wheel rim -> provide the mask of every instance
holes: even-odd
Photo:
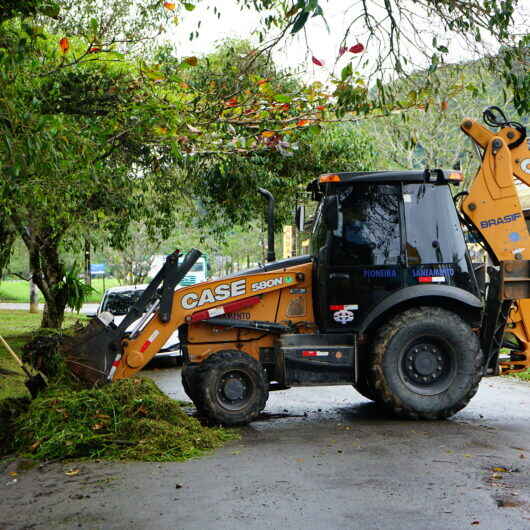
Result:
[[[399,365],[399,373],[404,384],[411,390],[418,394],[425,395],[434,395],[445,391],[451,384],[456,374],[457,366],[457,358],[456,351],[446,341],[433,337],[423,337],[416,340],[403,350]]]
[[[247,373],[239,370],[232,370],[223,374],[219,381],[217,389],[217,399],[219,404],[224,408],[231,411],[237,411],[243,409],[251,400],[254,393],[254,383]]]

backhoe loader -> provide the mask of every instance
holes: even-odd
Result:
[[[487,124],[496,128],[496,133],[472,119],[465,119],[460,127],[480,149],[482,163],[468,190],[453,197],[449,186],[462,184],[461,172],[441,169],[328,173],[312,181],[307,188],[318,205],[312,231],[310,255],[276,261],[274,257],[274,198],[265,190],[259,190],[269,201],[269,263],[231,276],[175,290],[176,286],[201,254],[193,249],[179,262],[178,250],[169,256],[164,266],[122,322],[115,326],[111,315],[101,314],[71,343],[69,362],[74,372],[92,382],[109,382],[135,374],[152,358],[177,328],[183,350],[182,383],[200,413],[223,425],[243,424],[254,420],[266,404],[269,391],[309,385],[352,385],[362,394],[406,418],[445,419],[465,407],[476,392],[482,376],[526,370],[529,365],[530,309],[530,239],[512,177],[530,185],[530,147],[524,126],[507,120],[498,108],[488,108],[484,115]],[[486,273],[471,262],[463,231],[473,232],[487,249],[492,265]]]

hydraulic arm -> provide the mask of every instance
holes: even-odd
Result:
[[[496,265],[505,261],[501,274],[504,286],[510,285],[511,292],[517,300],[514,304],[507,302],[498,305],[500,301],[511,297],[492,291],[488,301],[493,308],[495,302],[500,311],[498,317],[491,325],[497,329],[490,330],[494,340],[503,341],[504,332],[511,333],[516,337],[518,344],[511,343],[509,360],[501,360],[500,367],[504,374],[526,370],[530,365],[530,294],[527,290],[528,269],[526,261],[530,259],[530,237],[517,192],[514,177],[526,185],[530,185],[530,140],[526,135],[526,130],[521,124],[507,121],[501,110],[493,106],[484,112],[484,120],[490,125],[501,128],[495,133],[470,118],[465,118],[460,127],[483,151],[482,163],[461,206],[461,211],[466,219],[480,233],[490,252],[490,256]],[[492,269],[489,277],[495,281],[496,272]]]
[[[142,296],[118,327],[103,321],[105,315],[93,320],[83,333],[75,337],[67,347],[72,353],[68,360],[74,373],[91,382],[109,381],[132,376],[144,367],[156,354],[174,331],[182,325],[215,319],[216,326],[234,325],[230,318],[219,318],[261,304],[266,305],[264,309],[274,313],[274,300],[264,300],[264,295],[287,288],[291,289],[304,282],[307,276],[301,273],[277,272],[254,274],[250,276],[206,282],[176,290],[175,287],[202,254],[198,250],[191,250],[180,263],[178,251],[169,255],[163,268],[150,284]],[[287,329],[273,321],[253,324],[257,332],[274,333]],[[127,332],[128,327],[136,320],[133,329]]]

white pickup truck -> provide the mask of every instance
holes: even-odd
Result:
[[[133,304],[137,301],[144,291],[147,286],[145,283],[138,285],[134,285],[113,287],[106,290],[97,310],[96,317],[105,312],[111,313],[114,317],[113,321],[117,326],[121,322]],[[172,358],[177,365],[181,360],[182,356],[179,340],[178,332],[174,332],[170,337],[164,346],[156,356],[156,358]],[[136,321],[127,329],[129,330],[133,328],[137,321]]]

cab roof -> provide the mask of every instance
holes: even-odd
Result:
[[[395,183],[401,182],[406,183],[459,184],[463,181],[463,177],[462,173],[456,170],[432,169],[427,169],[423,170],[403,170],[381,171],[349,172],[326,173],[311,182],[308,186],[308,191],[319,192],[324,191],[324,186],[329,184],[336,185],[349,185],[357,183],[372,183],[376,184]]]

